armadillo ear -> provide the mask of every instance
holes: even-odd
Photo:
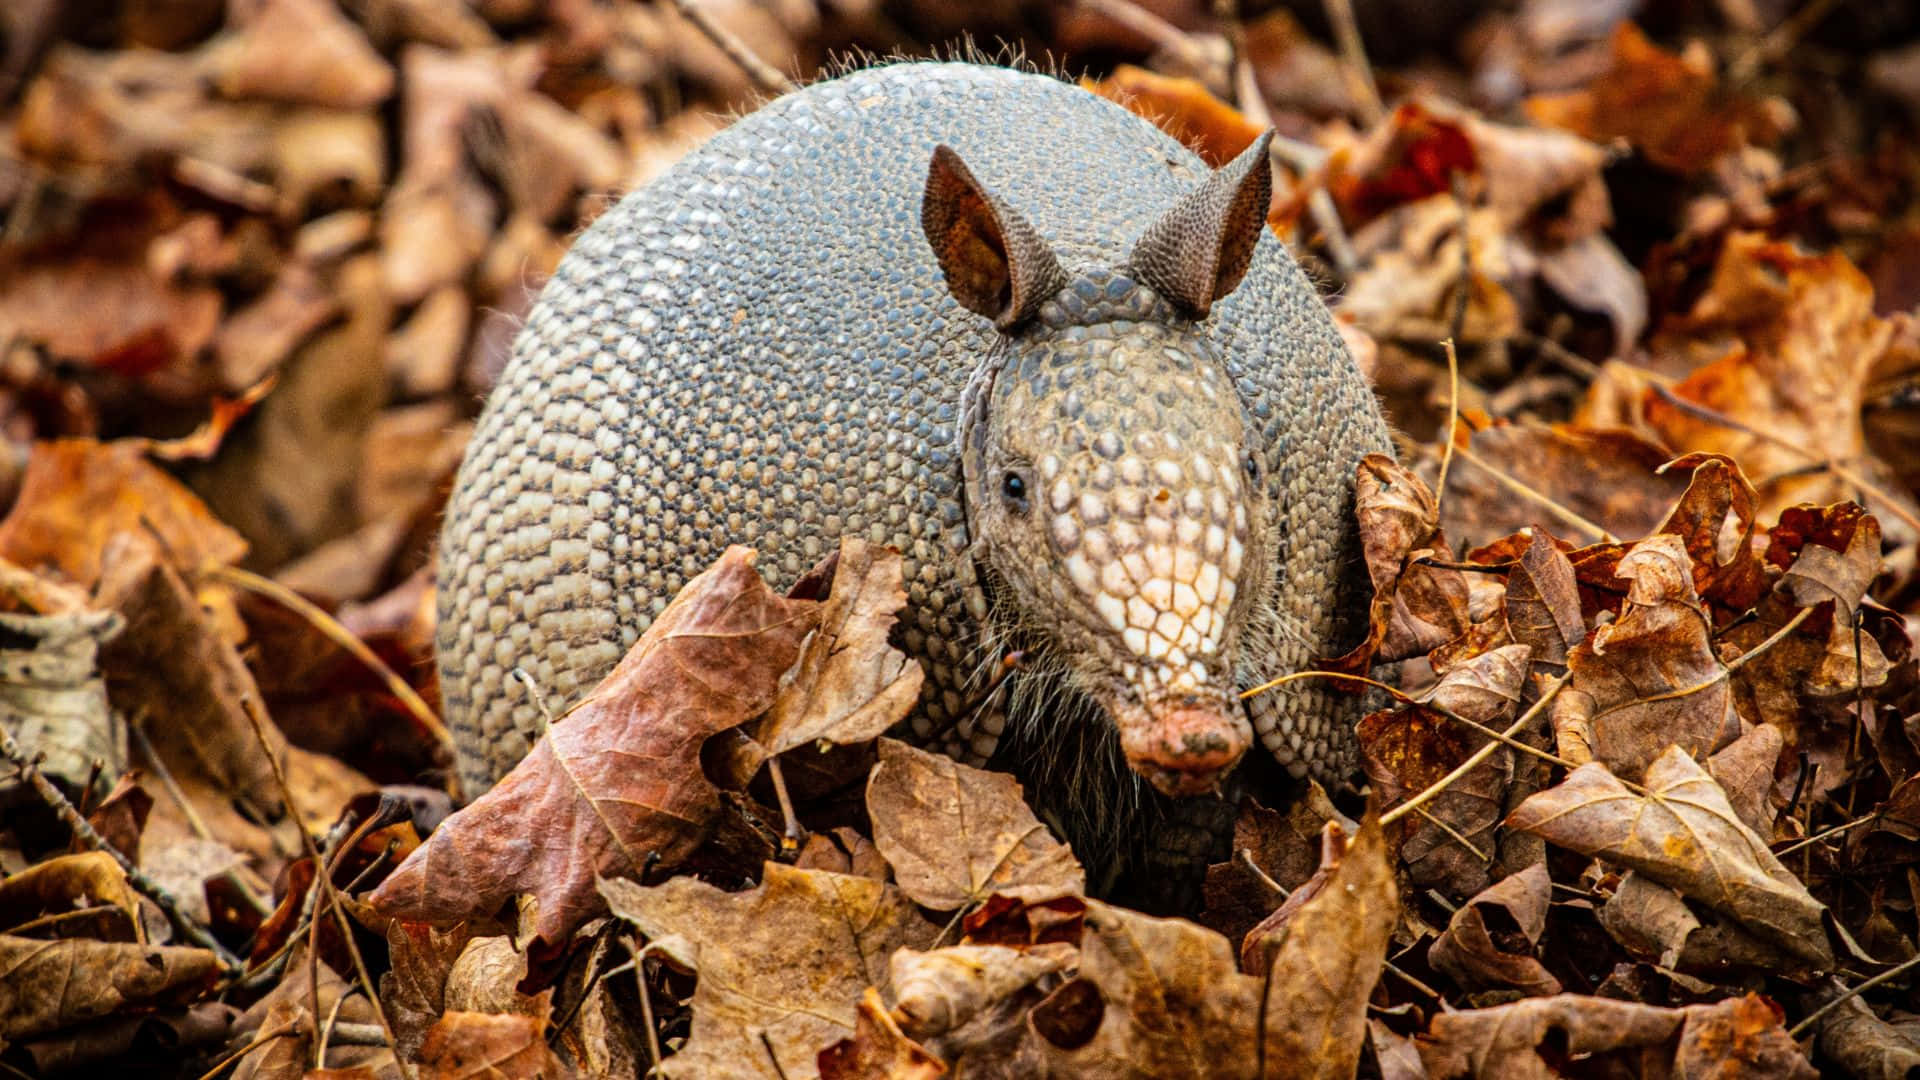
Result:
[[[996,327],[1006,332],[1031,317],[1042,302],[1066,285],[1066,276],[1044,238],[1026,221],[981,186],[955,152],[943,143],[935,148],[930,164],[922,209],[922,225],[951,293],[963,307],[992,319]]]
[[[1266,221],[1271,193],[1269,150],[1272,135],[1269,130],[1233,160],[1184,197],[1145,230],[1128,260],[1133,274],[1193,319],[1205,318],[1214,302],[1230,294],[1245,274]]]

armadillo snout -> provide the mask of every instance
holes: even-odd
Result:
[[[1251,746],[1252,735],[1243,710],[1232,704],[1182,702],[1153,704],[1138,710],[1114,710],[1114,719],[1120,730],[1122,749],[1130,766],[1163,793],[1172,796],[1191,796],[1211,792]]]

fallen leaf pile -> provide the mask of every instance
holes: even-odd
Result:
[[[1242,6],[1159,0],[1024,5],[730,0],[19,0],[0,15],[0,961],[0,1073],[177,1077],[1173,1077],[1920,1076],[1920,661],[1920,17],[1909,6],[1760,0],[1664,8],[1577,0]],[[886,738],[919,697],[924,673],[890,639],[907,599],[900,553],[850,540],[782,596],[737,546],[689,584],[592,695],[547,721],[531,755],[488,794],[456,808],[433,668],[433,536],[473,418],[541,284],[579,228],[760,98],[860,54],[954,55],[963,38],[1026,49],[1221,163],[1274,129],[1272,225],[1308,270],[1400,436],[1355,475],[1367,626],[1306,676],[1367,699],[1351,787],[1261,787],[1245,798],[1190,911],[1148,914],[1122,907],[1028,804],[1019,782]]]

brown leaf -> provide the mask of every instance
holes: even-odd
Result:
[[[902,890],[917,902],[938,911],[948,911],[979,902],[995,892],[1040,898],[1083,893],[1084,873],[1067,846],[1054,838],[1023,801],[1019,782],[1009,775],[971,768],[943,755],[922,751],[895,740],[884,739],[866,793],[876,846],[891,865]]]
[[[1815,1038],[1817,1049],[1849,1075],[1867,1080],[1896,1080],[1913,1076],[1920,1067],[1920,1038],[1893,1026],[1879,1017],[1858,997],[1852,997],[1829,1013],[1821,1021]]]
[[[1565,666],[1569,653],[1585,639],[1586,631],[1573,566],[1548,532],[1538,527],[1528,530],[1526,547],[1509,573],[1503,605],[1506,626],[1513,641],[1529,648],[1528,662],[1533,665],[1544,665],[1557,672]]]
[[[902,1028],[918,1039],[943,1035],[967,1023],[992,1006],[1052,974],[1073,965],[1078,959],[1078,948],[1066,943],[1050,943],[1027,948],[993,944],[964,944],[921,952],[905,948],[895,952],[889,962],[896,1015]]]
[[[15,1042],[130,1009],[183,1004],[195,1001],[212,989],[221,972],[215,954],[203,949],[75,939],[46,941],[0,933],[0,1037]]]
[[[771,592],[754,571],[752,550],[735,546],[685,587],[603,682],[540,741],[526,759],[489,792],[453,816],[371,896],[384,913],[413,920],[444,921],[491,914],[517,893],[531,893],[540,900],[536,933],[555,944],[602,905],[592,885],[597,877],[674,867],[705,838],[719,809],[718,792],[700,770],[699,747],[714,733],[739,725],[767,706],[816,618],[814,605],[788,601]]]
[[[1637,780],[1650,762],[1672,745],[1702,758],[1721,747],[1739,733],[1728,679],[1710,638],[1708,617],[1698,604],[1691,579],[1691,561],[1680,538],[1663,532],[1636,543],[1618,563],[1617,576],[1629,582],[1628,605],[1619,619],[1601,627],[1569,656],[1573,682],[1555,703],[1554,723],[1563,755],[1575,761],[1597,760],[1625,779]]]
[[[393,92],[395,73],[366,40],[360,31],[336,6],[323,0],[251,0],[232,6],[239,32],[216,43],[205,56],[209,74],[224,95],[234,98],[260,98],[349,109],[367,108],[378,104]]]
[[[921,1080],[946,1074],[947,1069],[942,1062],[903,1034],[885,1008],[877,991],[870,987],[863,994],[858,1008],[855,1035],[820,1051],[817,1062],[822,1080]]]
[[[822,1047],[856,1032],[856,1005],[864,988],[888,986],[888,959],[898,947],[928,948],[937,933],[897,888],[869,879],[793,869],[769,862],[761,885],[743,893],[727,893],[689,877],[646,888],[624,879],[603,879],[599,886],[616,915],[632,923],[678,963],[697,972],[691,1034],[685,1046],[662,1064],[667,1077],[729,1075],[778,1077],[805,1075]]]
[[[1321,894],[1301,907],[1288,923],[1266,973],[1265,1030],[1259,1038],[1269,1074],[1346,1079],[1354,1074],[1367,1033],[1367,1003],[1382,972],[1392,931],[1399,917],[1399,895],[1376,810],[1370,807]]]
[[[845,745],[874,740],[909,714],[919,697],[924,675],[919,665],[887,642],[907,598],[902,575],[903,559],[899,552],[849,536],[842,541],[818,629],[808,641],[793,674],[751,734],[769,753],[779,754],[820,740]]]
[[[1197,921],[1219,932],[1236,945],[1273,910],[1277,898],[1271,886],[1246,866],[1249,859],[1267,878],[1287,889],[1297,889],[1312,877],[1319,864],[1321,831],[1327,822],[1341,816],[1318,783],[1310,781],[1307,796],[1287,801],[1285,811],[1269,810],[1251,795],[1242,801],[1234,827],[1230,861],[1208,865],[1204,889],[1204,906]]]
[[[1472,545],[1544,522],[1556,530],[1587,540],[1598,539],[1554,510],[1559,506],[1619,536],[1639,536],[1654,530],[1684,486],[1682,479],[1657,472],[1671,453],[1631,431],[1593,426],[1508,423],[1473,432],[1471,451],[1498,475],[1476,462],[1457,455],[1450,472],[1442,522],[1448,534]],[[1553,502],[1551,506],[1515,491],[1509,481],[1516,480]]]
[[[1678,747],[1669,749],[1646,772],[1647,795],[1636,796],[1600,764],[1583,765],[1557,786],[1530,797],[1508,817],[1508,826],[1537,833],[1555,844],[1631,868],[1733,918],[1771,942],[1820,968],[1832,966],[1833,958],[1821,918],[1825,909],[1778,860],[1764,841],[1738,818],[1718,784]]]
[[[160,541],[174,565],[189,570],[210,564],[235,564],[248,552],[246,540],[211,515],[204,503],[173,478],[146,459],[142,442],[129,440],[104,444],[90,439],[65,439],[35,444],[17,501],[0,526],[0,555],[24,567],[51,566],[85,587],[99,581],[106,542],[117,532],[150,533]]]
[[[1677,55],[1658,48],[1631,22],[1621,22],[1612,34],[1610,67],[1585,89],[1527,99],[1525,109],[1535,122],[1574,131],[1599,144],[1623,138],[1659,167],[1689,174],[1706,171],[1725,153],[1747,145],[1772,143],[1790,124],[1789,118],[1759,99],[1719,86],[1710,54],[1698,44]]]
[[[1454,913],[1445,932],[1434,942],[1429,951],[1429,962],[1469,991],[1512,988],[1528,996],[1545,996],[1559,993],[1563,986],[1541,964],[1534,954],[1546,925],[1551,884],[1545,864],[1535,864],[1488,887]]]
[[[1034,1008],[1029,1022],[1038,1042],[1038,1053],[1052,1075],[1140,1078],[1172,1076],[1248,1077],[1256,1075],[1253,1057],[1254,1023],[1259,1011],[1259,980],[1239,973],[1225,938],[1183,920],[1153,918],[1088,900],[1079,974]]]
[[[1504,809],[1502,795],[1512,771],[1512,751],[1502,747],[1425,805],[1426,815],[1404,818],[1398,855],[1414,884],[1441,886],[1460,896],[1471,896],[1487,884],[1496,829]],[[1417,704],[1366,716],[1356,729],[1367,774],[1389,804],[1419,792],[1439,781],[1486,743],[1487,737],[1428,707]],[[1528,646],[1515,644],[1493,650],[1453,667],[1434,690],[1432,702],[1485,726],[1501,729],[1515,713],[1525,686]]]
[[[1562,1074],[1553,1064],[1573,1057],[1597,1072],[1606,1063],[1636,1075],[1817,1077],[1782,1026],[1777,1008],[1758,995],[1678,1009],[1566,993],[1497,1007],[1440,1013],[1419,1041],[1422,1060],[1435,1080],[1462,1077],[1544,1079]]]
[[[1365,562],[1373,588],[1367,639],[1343,656],[1322,665],[1332,670],[1362,675],[1374,662],[1422,655],[1468,628],[1466,584],[1460,571],[1416,563],[1417,555],[1437,552],[1442,559],[1449,558],[1447,545],[1439,530],[1437,506],[1430,488],[1416,475],[1386,455],[1368,455],[1357,468],[1356,512]]]
[[[1690,453],[1662,467],[1663,474],[1692,470],[1690,484],[1656,532],[1680,536],[1691,558],[1694,585],[1701,597],[1728,609],[1743,611],[1757,603],[1768,583],[1752,544],[1758,495],[1735,461],[1720,454]]]
[[[427,1031],[420,1051],[423,1080],[562,1080],[572,1075],[548,1046],[545,1036],[547,1016],[505,1015],[455,1011],[446,1013]]]
[[[100,644],[121,632],[125,620],[112,611],[75,610],[53,615],[0,612],[0,626],[7,638],[0,642],[0,705],[5,705],[7,732],[39,758],[41,773],[75,793],[88,786],[97,767],[110,778],[120,775],[128,765],[124,730],[112,712],[97,660]],[[35,576],[6,563],[2,572],[20,582]],[[17,780],[0,781],[0,789],[15,789]]]

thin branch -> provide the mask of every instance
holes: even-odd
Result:
[[[400,1059],[397,1040],[373,981],[362,957],[333,881],[328,861],[322,857],[309,832],[300,820],[280,758],[272,752],[259,705],[250,695],[241,698],[242,709],[249,721],[259,747],[275,779],[284,807],[292,819],[306,853],[316,869],[315,887],[323,891],[327,907],[331,910],[344,943],[353,961],[357,975],[369,999],[403,1078],[410,1080],[414,1075],[412,1068]]]
[[[1449,384],[1448,413],[1446,427],[1442,437],[1443,447],[1439,471],[1434,491],[1437,521],[1439,508],[1445,495],[1448,476],[1453,456],[1458,419],[1459,385],[1459,367],[1454,338],[1450,337],[1442,342],[1448,362]]]
[[[1212,55],[1190,34],[1158,15],[1129,0],[1079,0],[1080,6],[1119,24],[1128,31],[1148,39],[1161,57],[1185,73],[1213,86],[1220,85],[1218,58]]]
[[[1368,59],[1350,0],[1325,0],[1325,9],[1334,32],[1343,61],[1342,69],[1359,108],[1362,121],[1369,127],[1378,123],[1385,116],[1385,109]]]
[[[1891,980],[1920,965],[1920,955],[1916,955],[1888,970],[1863,982],[1839,995],[1816,1010],[1790,1029],[1789,1036],[1797,1040],[1814,1024],[1828,1013],[1843,1003],[1876,986]]]
[[[1468,446],[1460,446],[1457,451],[1461,456],[1486,471],[1496,482],[1522,496],[1539,504],[1564,522],[1599,541],[1617,543],[1619,539],[1602,527],[1537,490],[1493,466],[1480,457]]]
[[[304,618],[329,641],[345,650],[380,679],[418,724],[439,743],[451,761],[455,752],[454,741],[447,727],[418,694],[355,634],[318,606],[279,582],[237,567],[215,565],[206,570],[204,576],[270,599]]]
[[[748,75],[751,80],[765,93],[777,95],[788,93],[798,89],[797,84],[755,54],[732,32],[719,24],[694,0],[673,0],[676,10]]]

